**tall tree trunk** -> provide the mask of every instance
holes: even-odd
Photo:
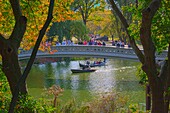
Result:
[[[150,110],[151,108],[151,93],[149,84],[146,84],[146,110]]]
[[[164,90],[162,89],[164,89],[161,84],[162,83],[156,83],[158,84],[153,83],[155,84],[152,88],[152,113],[166,113],[168,112],[165,112],[164,105]]]
[[[14,44],[11,40],[7,40],[2,44],[4,45],[1,45],[3,49],[1,50],[2,52],[2,67],[3,71],[5,74],[8,80],[12,94],[13,96],[15,89],[15,88],[19,79],[21,75],[21,72],[18,60],[18,50]],[[19,92],[22,94],[26,94],[27,92],[26,84],[24,82],[23,86],[20,87]]]
[[[165,99],[166,105],[165,106],[165,110],[167,113],[169,109],[170,97],[170,90],[169,92],[170,84],[170,44],[169,42],[168,52],[168,56],[167,57],[169,58],[167,64],[168,62],[167,73],[168,78],[167,81],[167,90],[166,88],[167,93],[166,100]]]
[[[19,0],[9,0],[12,8],[15,19],[15,25],[13,30],[9,38],[7,39],[5,39],[0,33],[0,53],[2,57],[2,67],[3,71],[5,74],[8,80],[12,94],[13,96],[15,91],[17,83],[18,82],[20,77],[21,77],[21,72],[18,60],[18,49],[20,45],[22,39],[26,30],[27,20],[25,16],[22,16],[21,8],[19,2]],[[22,87],[21,85],[19,91],[21,94],[26,94],[27,92],[25,81],[23,85],[22,83]]]
[[[158,70],[157,67],[155,54],[156,52],[156,48],[154,44],[151,36],[151,32],[152,20],[156,12],[159,8],[161,1],[162,0],[153,0],[149,5],[149,7],[145,8],[142,12],[142,22],[140,30],[140,39],[143,46],[145,58],[145,62],[143,64],[143,70],[147,75],[149,83],[151,87],[152,97],[152,108],[151,112],[154,113],[165,113],[164,106],[164,85],[165,87],[164,81],[161,76],[159,78],[158,74]]]
[[[165,113],[168,113],[169,108],[170,94],[169,87],[170,89],[170,61],[169,58],[167,62],[167,60],[165,61],[164,62],[164,63],[161,67],[161,69],[160,76],[164,76],[162,77],[164,80],[165,82],[166,80],[165,85],[165,89],[164,87],[165,90],[164,97],[165,95],[164,100],[165,104],[164,109],[165,109]],[[168,56],[166,57],[170,58],[170,44],[169,42],[168,52]]]

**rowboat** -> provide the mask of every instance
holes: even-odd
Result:
[[[96,69],[71,69],[72,73],[79,73],[92,72],[96,71]]]

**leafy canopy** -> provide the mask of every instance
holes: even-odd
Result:
[[[90,16],[93,12],[101,10],[103,11],[105,7],[106,2],[103,0],[74,0],[74,1],[71,7],[72,7],[72,9],[76,12],[77,18],[81,19],[80,18],[80,16],[86,26],[86,22],[89,21],[90,21]]]
[[[170,42],[170,27],[169,29],[170,23],[170,1],[168,0],[162,0],[161,5],[161,6],[154,17],[152,21],[152,33],[151,35],[155,45],[158,52],[162,52],[160,51],[167,49],[167,47]],[[139,6],[137,9],[135,5],[131,5],[130,7],[124,7],[123,10],[127,10],[133,13],[132,18],[133,21],[129,28],[130,34],[133,38],[138,39],[139,39],[139,35],[141,23],[142,16],[140,12],[143,10],[146,5],[147,4],[151,1],[147,0],[145,1],[141,0],[139,2]]]
[[[49,0],[20,0],[20,3],[23,15],[27,17],[27,28],[26,32],[22,41],[21,47],[26,49],[30,49],[34,45],[38,35],[39,31],[42,27],[46,19],[48,10],[49,2]],[[11,32],[13,29],[15,22],[11,6],[8,0],[0,0],[0,22],[0,28],[1,34],[5,35],[7,39],[10,36]],[[53,17],[53,21],[57,21],[58,22],[68,20],[72,20],[73,18],[74,13],[71,9],[70,11],[70,7],[71,3],[75,0],[55,0],[55,3]]]
[[[54,22],[51,27],[47,34],[48,37],[53,37],[58,36],[59,43],[60,42],[62,42],[64,38],[64,36],[67,40],[71,40],[71,37],[75,37],[75,38],[83,40],[87,40],[88,39],[87,34],[88,34],[88,30],[87,28],[82,21],[78,21],[74,20],[75,21],[66,20],[68,21],[60,22]]]

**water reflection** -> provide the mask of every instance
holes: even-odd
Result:
[[[44,64],[34,65],[30,73],[29,77],[27,81],[30,93],[34,95],[36,95],[35,88],[36,88],[38,94],[37,95],[39,95],[40,91],[39,89],[51,87],[54,84],[58,85],[62,88],[64,88],[64,94],[62,98],[67,100],[72,98],[73,97],[81,101],[88,100],[101,94],[109,93],[114,91],[121,92],[132,95],[137,95],[144,98],[144,92],[142,87],[138,84],[138,80],[136,76],[135,77],[136,67],[140,63],[133,61],[124,60],[118,59],[109,59],[107,63],[107,66],[100,67],[96,67],[98,71],[91,73],[71,73],[70,69],[73,68],[79,68],[79,62],[82,62],[80,61],[74,61],[60,62]]]

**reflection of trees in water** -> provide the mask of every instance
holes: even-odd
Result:
[[[123,59],[116,59],[118,60],[114,60],[110,62],[112,64],[107,64],[113,67],[114,68],[116,68],[128,66],[135,66],[139,64],[139,62],[131,60],[131,61]],[[112,60],[111,58],[110,60]]]
[[[117,81],[116,84],[117,87],[115,87],[116,89],[116,91],[120,92],[118,91],[122,92],[120,91],[127,91],[131,92],[135,91],[133,92],[137,91],[141,91],[141,88],[144,86],[140,86],[138,81],[127,81],[123,80],[125,81],[121,80],[123,81]]]
[[[64,72],[68,69],[69,65],[67,64],[65,63],[67,62],[57,62],[55,68],[56,68],[55,75],[55,76],[59,76],[62,77]]]
[[[55,83],[55,79],[45,79],[45,87],[48,88],[54,85]]]
[[[45,75],[44,79],[45,83],[45,87],[48,87],[46,88],[50,87],[55,84],[55,78],[52,64],[51,63],[47,63],[46,65],[45,63],[44,71]],[[52,78],[51,81],[48,81],[47,77],[48,78]]]
[[[71,60],[71,58],[64,58],[66,68],[67,67],[69,67]]]
[[[27,81],[27,85],[32,88],[43,88],[44,86],[44,71],[37,65],[33,65],[28,77]],[[23,68],[22,72],[24,70]]]
[[[45,71],[46,69],[45,73],[46,71],[46,76],[44,77],[53,77],[54,75],[53,71],[53,67],[51,63],[47,63],[45,66]]]
[[[63,70],[66,70],[69,65],[63,61],[63,62],[50,63],[42,64],[34,64],[32,69],[31,70],[30,75],[32,76],[29,78],[35,78],[30,81],[28,78],[28,85],[32,87],[32,83],[35,84],[37,84],[40,83],[37,87],[47,87],[47,88],[52,86],[52,85],[56,84],[56,78],[57,76],[61,76],[62,78],[63,74]],[[43,82],[45,83],[41,83],[40,82],[40,81]],[[43,84],[44,86],[41,85]]]
[[[63,75],[63,71],[66,71],[70,64],[70,60],[71,62],[70,58],[63,58],[62,61],[61,61],[54,63],[49,63],[45,64],[45,69],[44,67],[45,71],[44,69],[45,73],[45,87],[50,87],[55,84],[56,84],[56,77],[58,76],[62,77]]]

